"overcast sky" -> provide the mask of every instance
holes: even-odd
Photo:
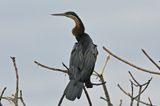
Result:
[[[0,7],[0,91],[4,87],[8,87],[4,95],[8,96],[14,93],[15,85],[15,77],[14,68],[10,56],[16,56],[17,64],[19,70],[20,80],[20,87],[23,91],[24,100],[28,106],[56,106],[68,82],[69,82],[68,77],[61,73],[49,71],[37,66],[32,62],[35,60],[52,67],[63,68],[61,64],[63,62],[68,65],[69,58],[72,47],[76,41],[72,35],[71,31],[75,24],[70,19],[63,17],[54,17],[49,14],[70,11],[75,11],[81,18],[86,28],[85,32],[89,34],[93,40],[98,46],[99,53],[96,65],[95,70],[99,71],[101,68],[106,55],[106,54],[102,48],[104,46],[118,55],[142,67],[154,70],[157,70],[143,54],[141,48],[145,49],[153,58],[156,62],[160,60],[160,6],[160,0],[99,0],[101,1],[93,0],[40,0],[1,0]],[[149,96],[154,104],[158,105],[160,104],[159,97],[160,99],[159,88],[160,88],[159,81],[160,77],[155,75],[150,75],[146,73],[140,72],[122,63],[111,57],[104,74],[105,78],[112,102],[116,106],[120,103],[120,99],[123,99],[124,106],[129,105],[129,99],[121,92],[117,86],[118,83],[128,91],[130,90],[130,85],[128,71],[130,71],[135,75],[136,79],[143,83],[153,76],[153,80],[144,95],[143,101],[146,101]],[[94,105],[95,106],[102,106],[106,105],[105,101],[99,99],[101,95],[104,96],[101,86],[88,89],[88,90]],[[88,104],[85,95],[83,94],[80,100],[76,100],[73,102],[64,99],[63,106],[87,106]],[[96,78],[92,77],[92,81],[97,82]],[[4,101],[3,101],[6,106],[12,106]]]

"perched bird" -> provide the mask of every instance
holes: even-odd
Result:
[[[64,92],[64,94],[66,97],[68,99],[72,101],[76,99],[74,98],[78,98],[78,100],[81,96],[84,85],[84,82],[87,88],[92,88],[93,86],[90,80],[90,78],[94,70],[96,59],[98,54],[97,47],[93,42],[89,35],[86,32],[85,34],[85,29],[83,24],[81,20],[75,12],[69,11],[69,12],[54,14],[51,15],[58,16],[65,16],[75,21],[75,26],[72,30],[72,32],[75,37],[77,41],[74,46],[70,56],[69,70],[69,75],[70,81],[67,86]]]

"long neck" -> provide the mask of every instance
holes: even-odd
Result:
[[[84,31],[85,29],[83,24],[79,17],[74,17],[73,19],[75,22],[75,26],[72,30],[73,35],[75,35],[75,37],[78,37],[84,34]]]

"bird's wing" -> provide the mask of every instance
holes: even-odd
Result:
[[[73,48],[71,54],[70,58],[69,71],[70,80],[73,79],[77,79],[77,77],[78,77],[80,72],[82,72],[80,70],[82,66],[83,60],[84,60],[83,57],[82,50],[80,45],[77,44],[79,43],[76,43]]]
[[[82,82],[88,80],[92,74],[92,73],[94,70],[95,63],[97,58],[98,53],[97,48],[97,46],[93,44],[90,44],[87,48],[84,54],[84,62],[83,60],[84,64],[83,62],[83,67],[79,76],[78,80],[81,80]]]

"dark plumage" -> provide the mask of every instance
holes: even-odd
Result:
[[[92,88],[93,85],[92,84],[90,80],[90,77],[92,74],[93,73],[96,60],[98,54],[97,47],[93,42],[89,35],[85,33],[85,29],[83,24],[81,20],[76,13],[72,12],[65,12],[67,13],[53,14],[51,15],[61,16],[65,16],[70,18],[74,20],[75,22],[75,26],[72,30],[72,32],[75,37],[77,41],[75,44],[71,53],[69,67],[69,75],[70,81],[65,90],[64,93],[65,94],[67,99],[71,100],[75,100],[76,96],[79,99],[81,96],[84,84],[83,86],[83,82],[87,88]]]

